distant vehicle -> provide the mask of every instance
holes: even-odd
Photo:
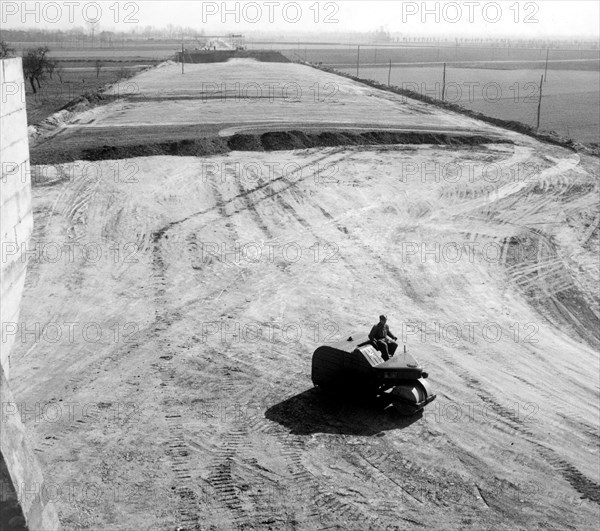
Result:
[[[404,348],[404,352],[398,351],[388,361],[384,361],[369,339],[364,338],[357,341],[351,337],[347,340],[330,345],[319,346],[315,351],[312,360],[312,383],[325,392],[336,394],[348,394],[380,398],[393,405],[398,412],[407,416],[416,414],[436,398],[427,379],[428,375],[413,357]]]
[[[248,48],[247,47],[243,45],[239,45],[237,46],[236,47],[236,51],[244,51]]]

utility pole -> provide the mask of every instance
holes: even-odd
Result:
[[[388,87],[391,86],[390,81],[391,81],[391,77],[392,61],[390,57],[389,61],[389,65],[388,80]]]
[[[537,127],[536,127],[539,131],[540,121],[541,102],[542,98],[542,85],[544,80],[544,76],[542,75],[541,77],[539,91],[539,97],[537,115]]]
[[[359,77],[359,72],[360,54],[360,45],[358,45],[357,56],[357,70],[356,77]]]
[[[183,36],[182,38],[182,47],[181,58],[181,62],[182,76],[184,73],[184,49]]]
[[[545,65],[544,79],[544,83],[546,82],[547,78],[548,61],[549,55],[549,48],[547,48],[546,60]]]
[[[443,72],[443,79],[442,92],[441,97],[442,101],[445,101],[445,94],[446,76],[446,63],[444,63]]]

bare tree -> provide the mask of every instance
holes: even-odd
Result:
[[[10,47],[8,43],[4,41],[0,41],[0,58],[5,58],[13,56],[15,52],[14,48]]]
[[[53,79],[53,75],[58,65],[58,61],[54,60],[47,59],[45,67],[46,71],[51,79]]]
[[[95,46],[94,45],[94,35],[96,30],[99,26],[99,20],[89,20],[85,23],[89,29],[91,33],[91,47]]]
[[[45,79],[47,75],[53,76],[52,75],[58,63],[48,58],[49,48],[46,46],[33,49],[28,49],[23,58],[23,67],[24,77],[29,80],[31,86],[34,93],[37,93],[36,84],[37,82],[37,88],[41,88],[41,81]]]
[[[65,73],[64,69],[57,63],[56,67],[54,70],[55,73],[59,79],[61,84],[63,83],[63,76]]]

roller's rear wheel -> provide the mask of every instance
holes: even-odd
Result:
[[[430,384],[423,378],[407,384],[395,386],[390,393],[390,395],[394,407],[401,415],[410,416],[415,414],[422,410],[424,406],[435,398],[431,390]]]

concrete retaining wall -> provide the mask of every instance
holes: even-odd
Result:
[[[20,302],[25,280],[26,266],[25,258],[22,254],[31,235],[33,226],[31,192],[29,169],[29,152],[23,78],[20,58],[0,60],[0,232],[1,248],[0,281],[1,319],[3,330],[9,330],[10,323],[18,323]],[[16,334],[4,334],[0,343],[0,362],[8,379],[10,376],[10,352]]]
[[[49,486],[45,483],[42,471],[37,459],[28,441],[24,427],[21,421],[19,404],[14,400],[4,373],[0,366],[0,402],[2,406],[0,413],[0,446],[3,460],[8,470],[12,484],[12,491],[15,491],[23,515],[30,531],[55,531],[61,528],[57,513],[53,504],[48,502],[55,491],[56,487]],[[4,490],[8,487],[2,486],[2,499],[6,496]]]
[[[0,321],[3,333],[17,324],[26,271],[25,253],[33,228],[32,202],[29,167],[29,152],[24,87],[21,58],[13,58],[0,61],[0,252]],[[12,485],[29,529],[33,531],[53,531],[60,528],[59,520],[54,506],[44,496],[44,481],[41,468],[28,442],[26,431],[19,415],[19,404],[15,403],[9,387],[10,351],[17,335],[2,333],[0,344],[0,442],[1,458],[8,471]],[[4,502],[4,486],[2,486],[2,502]]]

